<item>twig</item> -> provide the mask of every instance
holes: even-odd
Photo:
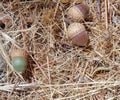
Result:
[[[110,39],[110,34],[108,28],[108,0],[105,0],[105,21],[106,29],[105,38],[106,40]]]
[[[17,86],[18,80],[19,82],[19,77],[18,77],[16,82],[14,86],[13,87],[12,91],[11,92],[8,96],[7,100],[10,100],[10,97],[14,91]]]
[[[55,10],[54,16],[53,19],[56,17],[56,14],[59,6],[60,0],[58,0]]]
[[[49,79],[45,72],[43,71],[42,66],[39,66],[39,65],[31,55],[30,55],[32,59],[38,67],[36,68],[34,69],[37,70],[35,69],[39,68],[42,73],[45,77],[47,79]]]
[[[22,34],[23,40],[23,47],[25,50],[26,46],[26,33],[24,32],[20,33]],[[20,12],[21,25],[21,29],[24,29],[25,27],[25,25],[23,23],[22,16]]]
[[[106,31],[108,31],[108,4],[107,6],[108,1],[106,0],[105,1],[105,19],[106,27]]]
[[[97,0],[97,7],[98,15],[98,19],[101,20],[101,15],[100,4],[100,0]]]
[[[95,69],[95,72],[94,70],[90,76],[93,77],[98,73],[96,72],[98,72],[102,71],[101,72],[109,71],[113,68],[103,67],[97,67],[99,68]]]
[[[108,8],[109,18],[109,22],[111,25],[112,21],[112,16],[113,10],[111,6],[110,0],[108,0]]]

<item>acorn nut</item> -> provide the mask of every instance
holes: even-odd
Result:
[[[80,22],[84,21],[84,20],[87,16],[89,13],[89,7],[87,5],[83,4],[79,4],[79,5],[72,6],[68,11],[68,19],[69,17],[72,21],[76,21]]]
[[[24,50],[20,49],[17,49],[13,50],[13,51],[11,55],[12,59],[12,64],[14,69],[18,72],[24,72],[26,68],[27,64],[27,52]]]
[[[74,45],[81,46],[87,46],[89,39],[89,37],[85,28],[83,24],[77,23],[75,22],[73,23],[68,26],[68,31],[67,29],[68,36],[71,40]]]

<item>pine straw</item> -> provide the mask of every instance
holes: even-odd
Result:
[[[4,59],[6,63],[5,69],[6,73],[5,78],[7,80],[0,84],[0,91],[1,99],[4,100],[8,99],[11,100],[28,100],[26,99],[35,100],[47,100],[51,99],[58,100],[95,100],[112,100],[114,99],[119,100],[120,94],[119,86],[120,84],[120,74],[119,70],[120,64],[120,25],[120,14],[119,10],[120,4],[119,0],[112,0],[108,3],[110,3],[112,17],[108,24],[105,20],[105,4],[104,0],[101,3],[101,22],[99,19],[96,5],[96,1],[86,0],[86,2],[90,8],[90,15],[84,23],[88,32],[90,38],[90,42],[88,47],[82,47],[73,46],[67,36],[66,32],[68,24],[63,20],[66,16],[67,9],[76,2],[71,2],[64,4],[61,3],[60,0],[39,0],[33,1],[23,1],[19,2],[15,1],[9,2],[5,1],[0,3],[0,11],[6,15],[9,19],[7,25],[4,20],[2,24],[0,32],[0,53]],[[26,43],[26,49],[29,55],[29,64],[25,73],[21,74],[17,73],[12,69],[10,53],[14,47],[20,48],[24,48],[24,43]],[[23,41],[22,33],[24,32],[26,35],[26,41]],[[5,23],[5,29],[3,26]],[[21,20],[23,22],[21,25]]]

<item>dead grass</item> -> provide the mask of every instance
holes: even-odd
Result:
[[[106,9],[104,0],[101,0],[100,6],[101,8],[101,22],[99,19],[96,0],[86,0],[83,2],[89,5],[90,9],[90,14],[84,23],[88,32],[90,40],[88,47],[82,47],[73,46],[67,36],[66,32],[68,25],[64,20],[66,16],[67,10],[72,5],[76,3],[76,1],[66,2],[70,0],[61,0],[68,3],[63,4],[58,0],[36,0],[26,1],[22,0],[19,2],[16,0],[12,1],[6,0],[8,1],[4,1],[0,2],[0,19],[2,22],[0,20],[0,53],[5,61],[5,74],[4,78],[7,79],[2,83],[0,83],[0,99],[3,100],[38,100],[119,100],[120,96],[120,59],[120,4],[119,0],[108,0],[109,7],[108,12],[109,12],[109,16],[106,15]],[[28,60],[29,64],[26,71],[22,75],[18,73],[14,72],[11,63],[11,52],[14,47],[19,48],[24,48],[28,52],[29,56]]]

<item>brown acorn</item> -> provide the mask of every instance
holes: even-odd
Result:
[[[27,64],[27,52],[25,50],[21,49],[14,49],[11,54],[12,60],[12,64],[14,69],[18,72],[24,72],[26,68]]]
[[[67,30],[68,36],[72,41],[73,44],[79,46],[87,46],[89,39],[89,37],[85,28],[83,24],[77,23],[75,22],[71,24],[68,26],[68,32]]]
[[[79,22],[84,21],[85,17],[86,18],[89,13],[89,7],[87,5],[83,4],[77,4],[79,5],[72,6],[68,11],[68,19],[69,17],[72,21],[76,21]]]

